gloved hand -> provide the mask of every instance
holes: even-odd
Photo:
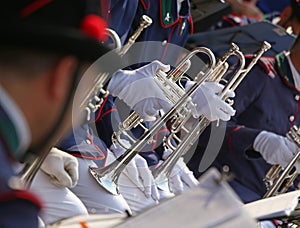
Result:
[[[143,157],[138,154],[129,162],[124,171],[125,173],[128,177],[145,195],[148,198],[152,197],[155,201],[159,200],[159,193],[153,177],[151,172],[146,161]],[[118,157],[124,153],[125,149],[121,147],[117,142],[116,144],[111,146],[110,148],[113,153],[114,153],[116,157]],[[122,144],[123,142],[126,146],[127,141],[123,140]]]
[[[192,100],[195,105],[196,103],[196,110],[193,112],[194,116],[198,117],[203,114],[204,116],[211,121],[214,121],[220,119],[226,121],[230,120],[231,116],[235,115],[235,110],[231,106],[221,99],[218,95],[222,90],[224,86],[218,83],[214,82],[204,82],[192,95]],[[188,91],[196,82],[188,81],[185,86],[185,91]],[[228,91],[226,95],[227,97],[232,98],[236,95],[233,91]]]
[[[66,153],[56,148],[52,148],[48,155],[44,161],[41,166],[41,170],[47,174],[51,177],[51,182],[55,185],[59,187],[68,187],[70,188],[76,186],[78,179],[78,163],[77,159],[73,156]]]
[[[169,65],[165,65],[158,61],[153,61],[153,62],[135,70],[120,70],[115,73],[110,81],[108,86],[108,90],[113,96],[117,96],[121,99],[142,117],[145,121],[152,121],[156,119],[155,116],[160,108],[164,110],[164,111],[168,111],[171,106],[167,99],[157,85],[154,80],[154,76],[157,70],[161,69],[164,71],[169,71],[170,67]]]
[[[189,188],[197,186],[199,184],[198,180],[194,177],[193,172],[189,170],[189,169],[186,165],[183,159],[183,157],[181,157],[177,162],[174,167],[169,178],[169,186],[171,191],[175,194],[181,194],[187,186]],[[171,154],[171,150],[166,149],[168,150],[165,150],[163,155],[163,159],[165,159]]]
[[[271,164],[278,164],[282,166],[282,167],[286,167],[290,162],[296,154],[298,150],[296,144],[286,137],[281,136],[271,132],[265,131],[261,131],[256,137],[253,144],[253,147],[255,151],[259,152],[266,161]],[[300,164],[298,161],[295,165],[295,166],[298,172],[300,172]]]

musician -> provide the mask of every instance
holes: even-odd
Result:
[[[70,126],[70,122],[66,120],[71,108],[73,94],[81,74],[83,64],[88,64],[109,50],[98,43],[98,38],[104,34],[104,22],[98,16],[93,17],[100,23],[94,29],[96,36],[89,37],[84,28],[80,28],[79,23],[87,21],[84,7],[87,1],[43,1],[41,5],[34,1],[29,0],[25,1],[6,1],[1,3],[3,11],[0,16],[1,20],[0,27],[0,79],[1,83],[0,90],[0,154],[1,158],[0,205],[0,227],[38,227],[38,217],[42,204],[39,198],[30,191],[18,188],[18,181],[14,178],[20,161],[27,162],[29,158],[48,152],[48,146],[54,143]]]
[[[174,55],[169,49],[170,44],[175,44],[183,47],[189,34],[193,32],[193,27],[190,12],[190,4],[188,0],[183,1],[160,1],[160,5],[153,1],[137,1],[124,1],[113,1],[110,10],[110,27],[117,31],[125,42],[135,31],[139,25],[141,17],[145,14],[151,17],[153,22],[149,27],[145,29],[137,39],[137,41],[157,41],[161,42],[161,47],[154,49],[150,46],[145,48],[142,53],[156,53],[160,61],[173,62],[178,59],[178,53]],[[119,147],[115,148],[112,144],[111,140],[111,136],[120,121],[117,111],[114,105],[113,97],[109,97],[105,102],[104,108],[99,111],[96,116],[96,123],[97,131],[99,135],[111,149],[117,156],[126,151]],[[155,204],[155,199],[148,197],[134,185],[128,176],[121,174],[120,181],[120,191],[127,201],[133,211],[140,211],[149,206]],[[178,164],[177,171],[171,177],[170,183],[174,192],[178,193],[182,192],[185,188],[194,186],[198,183],[190,171],[186,166],[184,162]],[[166,148],[150,145],[148,146],[157,149],[138,153],[146,159],[149,166],[154,168],[164,157],[166,158],[168,153],[164,153]],[[203,96],[202,89],[206,91],[207,95],[217,92],[212,88],[219,90],[218,85],[207,85],[207,90],[203,88],[199,91],[196,98],[193,100],[204,101]],[[209,110],[209,105],[198,103],[198,107],[204,108],[210,116],[212,111],[215,118],[220,118],[225,112],[221,113],[216,110]],[[224,108],[228,111],[223,118],[228,120],[235,111],[225,104]],[[129,2],[133,5],[132,8],[137,9],[135,15],[130,11],[130,15],[125,10]],[[158,141],[164,137],[168,132],[167,128],[159,130],[158,135]],[[137,173],[131,176],[141,176],[140,170],[144,170],[144,162],[142,162],[142,166],[134,168]],[[133,130],[134,136],[139,137],[142,133],[141,128]],[[113,15],[122,15],[126,23],[120,24],[120,18]],[[209,102],[217,102],[218,98],[209,100]],[[139,87],[135,87],[135,92],[139,91]],[[133,19],[128,16],[135,16]],[[160,196],[164,193],[160,191]],[[148,187],[144,184],[143,188]],[[212,104],[210,107],[216,107]]]
[[[212,30],[229,27],[236,26],[242,26],[262,21],[268,21],[275,24],[281,26],[286,29],[288,33],[297,35],[299,31],[298,25],[299,21],[299,2],[296,0],[290,0],[286,2],[279,7],[280,3],[278,6],[278,10],[272,11],[267,13],[263,13],[258,6],[262,5],[263,9],[268,11],[265,5],[269,3],[264,3],[255,5],[256,0],[249,1],[245,1],[227,0],[232,6],[233,11],[228,15],[224,16],[221,21],[220,21],[215,25],[211,27]],[[281,6],[286,6],[282,8]],[[260,1],[257,2],[260,3]]]
[[[300,93],[299,78],[299,72],[300,38],[299,34],[289,52],[283,52],[274,57],[262,57],[258,63],[249,73],[236,90],[236,95],[233,106],[237,112],[235,116],[227,123],[226,132],[226,136],[218,155],[212,165],[221,170],[224,165],[229,166],[230,170],[234,175],[234,180],[229,182],[236,192],[245,203],[257,200],[263,197],[266,192],[266,188],[263,179],[272,164],[279,164],[283,167],[286,167],[298,150],[294,143],[286,137],[286,133],[294,125],[298,126],[300,122],[299,111],[299,97]],[[195,172],[196,176],[200,175],[198,169],[202,154],[205,149],[205,141],[209,135],[209,129],[201,137],[201,142],[198,148],[199,153],[195,154],[189,163],[189,167]],[[299,163],[296,163],[296,168],[299,173]],[[297,180],[294,187],[297,188]]]

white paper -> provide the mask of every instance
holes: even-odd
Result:
[[[290,216],[295,210],[298,204],[300,195],[300,190],[290,192],[276,196],[271,197],[255,201],[244,205],[243,207],[251,217],[260,220],[271,219],[275,218],[280,217]]]
[[[215,228],[217,227],[228,228],[240,227],[247,228],[257,227],[256,221],[248,216],[245,212],[242,207],[243,204],[228,184],[226,181],[216,182],[216,180],[220,178],[220,173],[215,169],[213,168],[209,170],[201,177],[199,186],[188,190],[182,194],[167,200],[134,217],[128,219],[123,223],[117,226],[118,228],[141,227],[145,228],[176,227],[195,227],[199,228],[203,227],[208,228],[210,227]]]

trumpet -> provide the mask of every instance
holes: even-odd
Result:
[[[89,171],[103,188],[109,192],[116,195],[119,194],[118,185],[118,180],[120,175],[127,165],[139,151],[147,145],[149,141],[151,141],[155,135],[167,122],[169,120],[176,117],[179,113],[189,115],[192,111],[188,111],[191,103],[190,95],[212,74],[211,70],[215,64],[215,58],[213,53],[207,48],[203,47],[199,47],[186,56],[166,78],[159,70],[155,76],[158,82],[160,81],[163,88],[168,88],[169,90],[163,92],[176,100],[173,107],[154,124],[151,128],[146,130],[138,140],[133,139],[130,148],[126,148],[126,150],[119,158],[109,165],[103,168],[98,168],[90,167]],[[201,71],[198,74],[196,78],[198,79],[196,84],[192,86],[190,90],[186,94],[181,87],[177,88],[173,82],[173,80],[179,79],[183,74],[183,70],[186,71],[189,65],[189,59],[196,54],[200,52],[206,54],[209,58],[211,60],[210,67],[205,73]],[[138,121],[142,122],[143,120],[135,113],[130,115],[134,115]],[[124,131],[119,131],[121,133],[115,134],[117,140],[121,139],[120,136]],[[134,124],[132,124],[125,130],[129,130]],[[123,127],[125,123],[121,123]],[[169,86],[164,87],[166,84]],[[120,141],[121,146],[121,140]]]
[[[146,15],[142,15],[139,26],[134,33],[129,39],[125,45],[123,46],[122,50],[119,51],[119,55],[122,56],[126,54],[130,47],[134,44],[136,40],[140,35],[143,30],[152,24],[152,19],[148,16]]]
[[[138,140],[133,140],[131,147],[126,149],[125,153],[112,163],[102,169],[90,167],[90,172],[95,178],[101,186],[102,186],[108,191],[113,194],[119,194],[118,185],[118,178],[126,166],[132,159],[148,142],[152,140],[155,134],[170,120],[175,120],[182,117],[183,122],[191,116],[191,100],[190,95],[194,93],[204,81],[210,79],[218,72],[224,72],[224,66],[227,70],[228,66],[226,61],[230,56],[237,52],[240,53],[237,46],[233,44],[229,51],[216,63],[215,56],[209,49],[202,47],[196,49],[184,58],[171,73],[166,76],[161,72],[159,70],[155,76],[161,84],[161,88],[165,88],[164,93],[171,97],[175,102],[170,110],[164,115],[150,128],[146,130]],[[182,88],[176,88],[174,81],[178,80],[184,73],[182,69],[186,70],[190,59],[194,54],[202,52],[207,55],[211,61],[210,66],[206,72],[200,71],[196,77],[195,84],[185,93]],[[226,92],[224,90],[221,96],[225,96]],[[183,144],[187,143],[183,139]],[[232,84],[230,82],[230,88],[225,89],[230,89]],[[178,121],[175,123],[179,123],[182,121]],[[137,114],[135,115],[139,118]]]
[[[168,181],[172,170],[179,159],[181,157],[192,147],[199,137],[211,122],[203,116],[200,116],[199,121],[196,125],[192,130],[187,130],[189,129],[183,125],[186,123],[187,119],[183,119],[179,116],[173,123],[170,129],[170,134],[164,138],[164,144],[165,147],[172,150],[172,152],[162,164],[152,171],[153,176],[158,187],[163,190],[169,190]],[[230,90],[234,91],[263,54],[265,52],[272,46],[268,43],[264,42],[262,46],[255,55],[251,62],[248,65],[245,69],[245,59],[243,54],[235,44],[232,44],[230,50],[219,60],[214,69],[207,81],[212,81],[219,82],[223,80],[229,66],[226,61],[230,56],[235,56],[239,59],[240,65],[238,68],[224,87],[220,95],[221,99],[228,102],[232,104],[232,102],[226,97],[226,93]],[[177,136],[180,130],[185,133],[185,137],[181,139]],[[176,141],[176,145],[172,144],[172,140]]]
[[[267,198],[273,196],[284,193],[288,190],[288,188],[292,186],[294,181],[298,175],[298,173],[294,168],[295,163],[297,162],[300,157],[300,129],[296,126],[292,126],[286,135],[286,136],[290,139],[296,144],[299,149],[297,153],[287,166],[287,167],[283,168],[282,166],[278,165],[273,165],[268,171],[263,180],[266,186],[267,190],[267,191],[263,197],[263,198]]]
[[[162,70],[158,70],[153,78],[159,87],[171,104],[171,105],[175,105],[178,100],[185,94],[184,89],[175,83],[185,74],[190,67],[190,59],[195,55],[199,53],[203,53],[209,57],[209,63],[208,70],[214,67],[216,63],[215,57],[211,50],[205,47],[199,47],[192,50],[189,54],[185,56],[177,66],[166,75]],[[124,121],[119,124],[119,129],[112,134],[112,140],[113,144],[117,142],[121,146],[126,149],[129,149],[122,142],[122,136],[125,136],[132,143],[137,142],[128,132],[139,125],[145,132],[149,130],[143,124],[143,120],[136,112],[132,112]],[[202,71],[200,75],[206,74]],[[151,143],[152,139],[150,139],[148,143]],[[191,103],[192,107],[194,105]]]

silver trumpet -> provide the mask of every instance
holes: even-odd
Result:
[[[101,106],[104,101],[104,99],[108,96],[109,92],[108,91],[104,89],[104,84],[107,80],[109,75],[109,73],[104,73],[99,77],[95,77],[93,83],[94,87],[93,89],[86,92],[85,99],[80,103],[79,107],[84,109],[86,112],[86,118],[89,122],[91,118],[91,114],[96,112]],[[108,28],[106,28],[106,33],[107,31],[108,36],[113,42],[114,47],[117,51],[121,49],[121,40],[117,33],[113,30]]]
[[[168,180],[175,165],[179,159],[181,157],[192,147],[199,137],[210,123],[208,119],[203,116],[200,116],[199,121],[193,128],[192,130],[188,130],[184,125],[188,119],[184,119],[179,116],[175,120],[171,126],[169,135],[165,137],[164,142],[165,147],[171,149],[172,152],[163,163],[152,171],[155,181],[158,187],[163,190],[169,191]],[[232,44],[230,50],[221,58],[213,69],[210,75],[206,81],[213,81],[217,82],[224,81],[224,77],[229,65],[226,61],[230,56],[237,56],[240,61],[240,65],[227,83],[219,96],[224,100],[232,104],[233,102],[226,97],[226,93],[230,90],[234,91],[252,68],[263,54],[265,52],[272,46],[265,41],[260,49],[246,68],[244,68],[245,64],[245,59],[243,54],[235,44]],[[178,135],[180,131],[185,133],[185,137],[181,139]],[[176,145],[172,144],[172,140],[176,141]]]
[[[282,166],[278,165],[273,165],[269,170],[265,176],[263,180],[266,186],[267,190],[263,198],[267,198],[273,196],[285,193],[293,184],[294,180],[298,177],[298,173],[294,168],[295,163],[297,162],[300,157],[300,129],[296,126],[292,126],[286,135],[289,139],[290,139],[296,144],[299,149],[297,153],[287,166],[287,167],[283,168]]]
[[[142,15],[139,26],[134,33],[129,39],[125,45],[123,47],[121,51],[120,49],[119,55],[122,56],[126,54],[130,47],[134,44],[136,40],[140,35],[143,30],[152,24],[152,20],[149,16],[145,15]]]
[[[129,162],[131,161],[133,157],[151,141],[156,133],[170,120],[175,120],[174,123],[178,124],[178,126],[182,126],[180,123],[185,121],[192,116],[191,108],[193,108],[190,96],[192,94],[196,91],[203,82],[213,78],[216,73],[224,72],[224,68],[227,69],[228,65],[226,61],[230,56],[235,55],[243,56],[238,50],[237,46],[233,44],[229,51],[216,63],[214,55],[209,49],[201,47],[194,50],[182,60],[176,68],[166,75],[162,72],[158,71],[155,76],[160,84],[166,96],[171,98],[171,103],[174,102],[172,108],[158,120],[154,124],[151,128],[146,130],[138,140],[132,140],[132,144],[130,148],[126,148],[126,152],[115,161],[109,165],[103,168],[94,168],[90,167],[91,174],[95,177],[99,184],[112,194],[119,194],[118,185],[118,179],[121,173]],[[184,92],[183,88],[177,86],[174,82],[181,78],[187,69],[189,64],[190,59],[194,54],[202,52],[207,55],[211,61],[210,66],[206,72],[200,71],[196,77],[195,84],[186,92]],[[220,96],[224,97],[226,93],[225,89],[231,89],[233,83],[230,82],[228,88],[226,87]],[[190,143],[183,139],[180,148],[187,143]],[[119,137],[121,133],[126,134],[126,131],[116,134],[117,135],[116,139],[120,139]],[[134,114],[139,121],[142,121],[137,114]],[[131,130],[129,128],[125,130]],[[160,169],[164,166],[160,166]]]
[[[181,60],[179,64],[172,70],[167,74],[161,70],[157,71],[154,77],[155,81],[164,94],[171,104],[171,105],[175,105],[178,100],[184,95],[184,88],[175,83],[176,82],[181,79],[183,75],[187,72],[190,67],[190,60],[195,54],[202,53],[206,54],[209,58],[210,62],[208,68],[209,69],[213,68],[216,64],[216,60],[214,55],[211,50],[205,47],[198,47],[193,50]],[[132,143],[136,142],[135,138],[131,137],[129,131],[138,126],[140,126],[145,132],[149,130],[143,124],[144,120],[135,112],[132,112],[124,121],[119,124],[119,129],[112,134],[112,140],[113,144],[117,142],[121,146],[126,149],[129,149],[122,142],[122,136],[125,136]],[[206,73],[202,72],[198,74],[201,75]],[[148,143],[150,144],[152,142],[151,138]],[[193,104],[190,102],[191,106]]]
[[[110,39],[113,41],[114,48],[119,55],[122,56],[126,54],[126,53],[129,49],[134,43],[143,30],[152,24],[152,19],[146,15],[143,15],[141,19],[140,24],[136,31],[135,32],[129,39],[127,43],[122,47],[121,40],[117,33],[113,30],[108,28],[106,30]],[[82,103],[83,105],[87,103],[89,103],[88,104],[85,109],[87,114],[87,120],[89,121],[92,113],[96,112],[101,106],[104,100],[108,95],[110,93],[106,90],[102,88],[104,87],[104,82],[103,78],[107,78],[108,75],[103,75],[103,76],[96,79],[92,84],[98,86],[96,87],[98,88],[93,91],[89,91],[90,95],[85,97],[91,97],[89,101],[83,101]],[[95,94],[90,94],[93,93]],[[80,107],[82,106],[81,104]]]
[[[111,75],[107,72],[103,72],[93,77],[93,87],[90,89],[83,88],[84,90],[83,98],[79,104],[79,109],[85,111],[84,119],[88,121],[90,120],[92,112],[96,112],[103,102],[104,101],[104,97],[108,95],[108,91],[102,88],[107,81]],[[30,187],[32,181],[48,154],[48,150],[47,152],[41,153],[39,157],[30,158],[28,163],[22,171],[22,176],[13,184],[18,188],[26,189]],[[113,40],[115,48],[121,48],[121,42],[119,37],[116,32],[107,28],[108,36]],[[49,149],[50,151],[51,145],[48,146]],[[99,96],[101,93],[103,97]]]

